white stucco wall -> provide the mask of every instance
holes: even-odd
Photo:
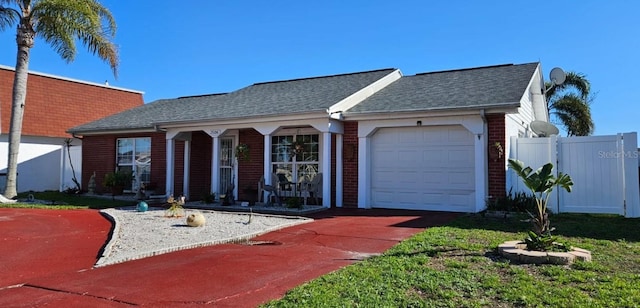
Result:
[[[64,138],[55,138],[23,136],[19,150],[18,167],[17,188],[18,192],[30,191],[59,190],[69,187],[74,187],[71,177],[71,170],[66,152],[63,150]],[[5,134],[0,135],[0,173],[6,173],[7,169],[8,151],[8,136]],[[75,140],[71,149],[73,163],[76,173],[76,177],[81,180],[81,144],[79,140]],[[6,176],[0,176],[0,191],[4,191],[6,180]]]

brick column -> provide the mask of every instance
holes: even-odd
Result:
[[[343,149],[343,206],[349,208],[357,208],[358,202],[358,123],[354,121],[348,122],[344,122]]]
[[[486,116],[488,129],[488,144],[487,148],[488,166],[488,195],[494,198],[504,196],[506,195],[506,158],[504,154],[506,143],[505,118],[505,114],[491,114]],[[503,150],[503,154],[500,158],[491,153],[495,148],[496,143],[500,143]]]

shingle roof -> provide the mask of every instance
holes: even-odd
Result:
[[[258,83],[224,95],[215,95],[159,100],[137,108],[70,129],[69,132],[76,133],[126,129],[149,128],[158,123],[163,123],[242,118],[270,115],[282,115],[324,111],[328,108],[394,71],[396,69],[384,69],[380,70],[273,82]]]
[[[405,76],[396,81],[345,112],[345,117],[349,114],[387,112],[440,110],[466,108],[475,108],[509,106],[518,105],[539,63],[514,64],[418,74],[413,76]]]
[[[119,130],[152,129],[155,122],[167,122],[172,120],[176,115],[181,113],[185,110],[198,109],[205,107],[214,107],[224,96],[224,94],[212,94],[208,95],[187,97],[183,97],[175,99],[162,99],[91,122],[69,129],[69,132],[76,133],[100,131]]]

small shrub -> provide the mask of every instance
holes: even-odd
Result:
[[[303,206],[302,201],[301,203],[300,198],[294,197],[290,198],[287,198],[285,202],[287,208],[296,208],[301,209]]]
[[[498,197],[488,201],[487,204],[487,209],[494,211],[521,212],[530,212],[534,210],[536,206],[536,200],[534,196],[525,192],[513,192],[513,188],[511,188],[508,193],[508,194],[502,197]]]
[[[211,204],[215,202],[215,193],[211,192],[213,193],[204,193],[202,196],[202,201],[206,204]]]
[[[186,197],[182,196],[178,199],[175,199],[171,194],[167,200],[167,205],[168,203],[170,207],[165,211],[165,217],[175,217],[177,218],[182,217],[185,215],[183,206],[185,202],[185,198]]]

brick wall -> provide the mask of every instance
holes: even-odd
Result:
[[[151,133],[147,134],[110,135],[96,136],[84,136],[83,141],[82,154],[83,158],[82,165],[82,187],[86,189],[90,178],[95,171],[96,177],[96,193],[106,193],[109,191],[103,187],[103,180],[106,173],[113,172],[116,167],[116,140],[120,138],[151,137],[152,158],[151,169],[151,183],[156,185],[156,193],[163,194],[165,188],[166,155],[165,157],[166,143],[164,133]]]
[[[264,171],[263,169],[264,153],[264,136],[255,130],[253,129],[244,129],[240,131],[239,142],[248,145],[249,149],[249,160],[238,160],[238,200],[254,200],[257,196],[257,191],[255,195],[252,191],[250,196],[249,192],[245,192],[245,189],[249,188],[257,190],[257,185]]]
[[[190,200],[201,200],[203,195],[211,193],[211,170],[212,148],[212,138],[207,134],[201,131],[196,132],[192,132],[190,174]]]
[[[35,74],[29,74],[27,88],[27,93],[23,126],[23,135],[54,137],[71,137],[65,132],[70,128],[86,123],[129,109],[143,105],[143,98],[141,93],[122,90]],[[0,68],[0,114],[1,132],[6,134],[9,130],[11,111],[12,91],[14,76],[14,70]]]
[[[353,121],[344,122],[343,149],[343,206],[346,207],[353,208],[357,207],[358,201],[358,123]]]
[[[493,198],[503,196],[506,194],[506,180],[505,157],[503,154],[501,158],[493,157],[489,157],[489,153],[487,153],[488,159],[488,194]],[[505,126],[505,114],[491,114],[486,116],[488,128],[488,152],[491,152],[491,149],[498,141],[504,149],[506,137]]]

